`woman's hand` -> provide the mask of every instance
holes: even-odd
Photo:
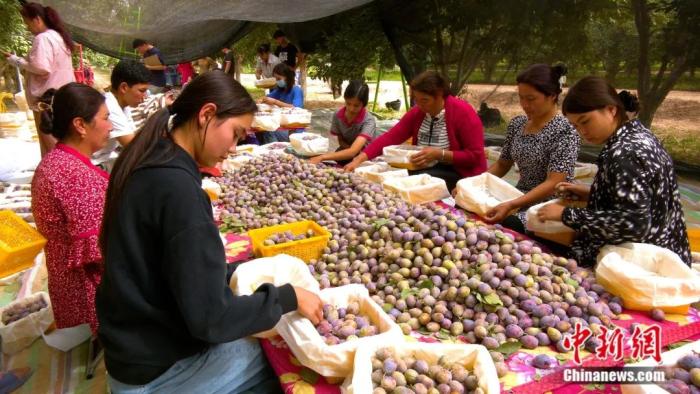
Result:
[[[509,202],[505,202],[498,205],[487,212],[486,211],[485,219],[490,222],[495,223],[499,223],[503,221],[515,207]]]
[[[590,194],[590,186],[582,184],[576,184],[568,182],[559,182],[555,187],[555,193],[561,198],[569,200],[577,200],[588,201]]]
[[[348,164],[342,169],[347,172],[352,172],[362,163],[368,159],[367,155],[364,153],[362,153],[357,156]]]
[[[538,219],[543,222],[548,220],[557,221],[561,221],[563,212],[566,207],[560,204],[556,203],[553,203],[542,206],[538,211],[537,214]]]
[[[270,97],[264,96],[258,102],[258,103],[262,103],[270,105],[274,105],[281,106],[279,103],[279,101],[275,99]]]
[[[297,300],[297,311],[303,316],[311,321],[314,326],[318,324],[323,319],[323,303],[317,294],[311,292],[300,287],[294,287]]]
[[[436,161],[440,159],[442,155],[442,150],[437,148],[431,147],[425,147],[420,151],[412,156],[409,161],[419,167],[427,167],[431,162]]]
[[[316,156],[309,159],[309,162],[313,164],[317,164],[321,163],[324,159],[323,155],[318,155],[320,156]]]

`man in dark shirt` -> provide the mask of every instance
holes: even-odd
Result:
[[[234,79],[238,80],[240,79],[239,72],[237,68],[237,63],[235,54],[233,50],[227,47],[222,48],[222,53],[224,54],[223,65],[223,70],[226,74],[231,75]]]
[[[135,39],[133,42],[132,47],[145,59],[156,55],[161,65],[153,65],[145,64],[146,68],[150,70],[151,74],[151,79],[149,87],[150,94],[155,94],[162,93],[166,84],[165,71],[166,67],[163,61],[161,53],[158,49],[148,42],[142,39]]]
[[[284,63],[296,71],[297,65],[300,60],[302,55],[297,48],[297,47],[288,41],[284,32],[278,29],[273,35],[273,37],[278,44],[275,50],[275,56],[279,58],[279,61]]]

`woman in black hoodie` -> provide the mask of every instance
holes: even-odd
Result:
[[[246,337],[273,327],[284,313],[296,310],[316,324],[321,319],[323,306],[317,295],[290,285],[277,287],[264,283],[252,296],[234,296],[228,285],[234,267],[226,264],[224,248],[212,216],[211,203],[202,189],[198,166],[210,167],[224,159],[251,125],[256,104],[241,85],[221,72],[211,72],[198,77],[187,86],[169,110],[165,109],[154,115],[117,160],[109,184],[100,241],[105,269],[96,299],[99,323],[99,337],[104,347],[110,387],[113,393],[192,392],[238,392],[254,388],[269,375],[269,368],[256,340]]]

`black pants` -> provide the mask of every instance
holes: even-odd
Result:
[[[456,184],[461,178],[452,165],[440,163],[432,167],[420,170],[410,171],[409,172],[410,175],[428,174],[429,175],[445,180],[447,187],[450,192],[456,187]]]

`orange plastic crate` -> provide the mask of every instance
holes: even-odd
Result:
[[[12,211],[8,210],[0,211],[0,277],[5,277],[24,270],[32,266],[35,258],[42,249],[46,243],[46,239],[38,232]]]
[[[312,221],[301,221],[297,222],[266,227],[248,231],[248,236],[250,237],[254,254],[258,257],[269,257],[281,254],[286,254],[297,257],[306,262],[320,257],[330,238],[330,233],[323,227]],[[275,233],[281,233],[286,231],[290,231],[295,235],[303,234],[310,229],[314,231],[315,236],[306,239],[268,246],[263,244],[266,238]]]
[[[696,252],[700,252],[700,229],[694,228],[692,229],[687,229],[690,246],[691,251]]]

